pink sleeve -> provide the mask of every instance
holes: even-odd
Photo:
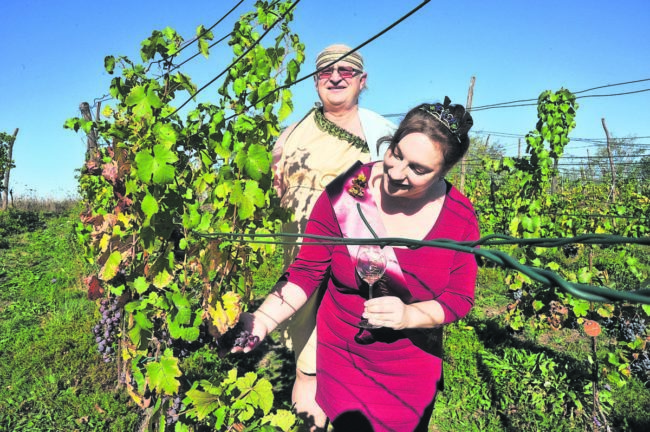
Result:
[[[329,272],[333,248],[335,246],[314,244],[320,240],[305,238],[296,258],[282,277],[299,286],[309,296],[319,287]],[[306,226],[306,234],[341,238],[341,232],[337,222],[327,193],[323,192],[315,203]]]
[[[475,255],[466,252],[456,251],[454,256],[450,273],[449,284],[443,293],[436,299],[443,308],[445,315],[444,324],[456,321],[466,316],[473,306],[476,286],[476,279],[478,267]],[[467,222],[461,241],[474,241],[480,238],[477,220],[475,219]]]

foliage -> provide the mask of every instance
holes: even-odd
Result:
[[[45,221],[43,213],[32,211],[25,211],[13,209],[9,209],[0,213],[0,249],[7,248],[9,247],[9,237],[26,232],[32,232],[45,226]]]
[[[574,95],[562,88],[559,92],[544,91],[538,99],[538,120],[535,130],[526,136],[528,157],[519,158],[483,159],[484,170],[467,182],[471,199],[476,205],[483,234],[504,233],[521,238],[539,237],[546,238],[570,237],[590,233],[639,237],[649,234],[647,219],[650,189],[632,178],[623,178],[618,186],[617,202],[607,202],[609,184],[591,185],[587,188],[583,180],[564,180],[559,177],[557,162],[569,143],[568,134],[575,125],[576,104]],[[621,304],[596,305],[543,286],[518,273],[510,272],[504,277],[512,299],[505,316],[506,323],[515,331],[536,331],[578,326],[618,329],[633,317],[647,319],[650,309]],[[569,245],[556,249],[512,246],[506,250],[521,262],[557,272],[568,281],[604,285],[614,289],[626,290],[641,289],[649,276],[650,267],[646,247],[618,246],[590,246]],[[598,358],[611,381],[621,386],[635,370],[642,379],[646,374],[643,359],[649,354],[646,345],[647,330],[639,328],[636,332],[637,341],[624,341],[610,345],[611,355]],[[615,150],[622,154],[626,147],[618,144]],[[608,331],[615,337],[622,332]],[[612,217],[597,217],[607,213]]]
[[[9,159],[9,150],[13,144],[15,139],[13,136],[3,132],[0,132],[0,194],[9,186],[4,184],[5,176],[6,172],[11,169],[15,167],[14,161]]]
[[[583,422],[585,414],[584,408],[586,395],[581,390],[581,386],[571,382],[567,375],[567,366],[560,364],[542,352],[534,353],[507,347],[502,352],[494,353],[487,351],[481,352],[481,360],[488,368],[494,381],[495,392],[498,396],[495,401],[501,415],[510,429],[517,430],[576,430]],[[557,428],[562,423],[567,425],[563,428]]]
[[[148,412],[152,429],[165,429],[165,418],[175,421],[177,416],[165,414],[172,397],[182,396],[184,409],[175,430],[207,424],[222,427],[252,416],[282,430],[292,415],[268,413],[268,399],[259,405],[253,392],[243,392],[239,404],[226,404],[230,383],[227,379],[219,383],[200,382],[201,390],[183,378],[182,359],[224,334],[236,324],[240,312],[252,301],[252,273],[274,249],[270,247],[209,240],[191,234],[197,232],[274,233],[288,216],[278,207],[271,184],[270,149],[279,132],[279,124],[292,110],[290,90],[279,86],[294,82],[304,57],[304,46],[290,29],[292,3],[257,1],[255,11],[243,15],[235,25],[229,41],[235,58],[218,89],[219,101],[215,104],[200,102],[184,118],[171,104],[184,92],[196,101],[197,88],[188,76],[173,67],[184,39],[170,28],[155,32],[142,43],[141,56],[146,65],[138,64],[125,57],[107,57],[105,63],[108,73],[122,72],[112,80],[110,91],[117,104],[102,111],[107,120],[69,119],[65,127],[88,132],[94,130],[106,143],[87,161],[80,178],[80,191],[87,205],[77,229],[89,262],[97,267],[96,275],[88,279],[90,290],[119,298],[126,315],[117,359],[121,377],[134,401]],[[199,26],[195,37],[201,53],[207,57],[212,33]],[[214,412],[202,406],[204,392],[218,396],[222,402]],[[271,45],[262,47],[262,37],[274,30]],[[148,72],[155,64],[160,67],[159,76]],[[262,377],[256,385],[269,386]]]

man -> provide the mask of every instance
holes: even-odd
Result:
[[[357,160],[364,162],[383,158],[386,147],[378,148],[377,142],[380,138],[392,134],[396,128],[394,124],[377,114],[358,106],[360,94],[366,86],[367,74],[364,70],[363,57],[355,51],[339,61],[335,61],[351,50],[348,46],[337,44],[326,48],[317,56],[316,69],[328,66],[315,75],[315,86],[322,106],[314,108],[301,120],[285,129],[276,142],[273,152],[274,185],[281,199],[282,206],[294,210],[294,221],[284,225],[284,232],[303,233],[314,203],[330,181],[346,170]],[[296,410],[300,416],[306,418],[312,431],[325,430],[327,422],[326,416],[315,401],[316,385],[316,311],[321,297],[315,294],[290,320],[284,334],[296,355],[297,369],[292,398]],[[295,245],[285,247],[285,268],[292,262],[299,248]]]

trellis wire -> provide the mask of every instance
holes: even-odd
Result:
[[[457,241],[449,239],[419,240],[398,237],[374,238],[346,238],[315,235],[286,233],[265,234],[227,233],[226,232],[210,233],[193,232],[198,236],[206,238],[223,238],[232,241],[260,244],[293,245],[356,245],[373,244],[383,246],[404,246],[414,250],[423,247],[436,247],[469,253],[489,260],[504,268],[514,269],[534,280],[550,287],[557,287],[578,298],[595,302],[609,302],[624,301],[650,305],[650,289],[642,289],[622,292],[606,287],[567,281],[553,271],[523,264],[513,257],[502,251],[477,248],[477,246],[491,246],[514,245],[548,248],[559,247],[569,244],[602,245],[629,244],[650,245],[650,237],[637,238],[602,234],[586,234],[574,237],[558,238],[534,238],[520,239],[515,237],[499,234],[488,235],[476,241]],[[311,239],[315,241],[293,241],[261,240],[278,237]]]

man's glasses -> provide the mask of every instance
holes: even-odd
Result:
[[[323,80],[330,79],[333,74],[336,69],[339,75],[342,79],[349,79],[363,72],[363,71],[359,70],[352,67],[340,66],[338,67],[329,67],[322,70],[317,73],[317,78]]]

